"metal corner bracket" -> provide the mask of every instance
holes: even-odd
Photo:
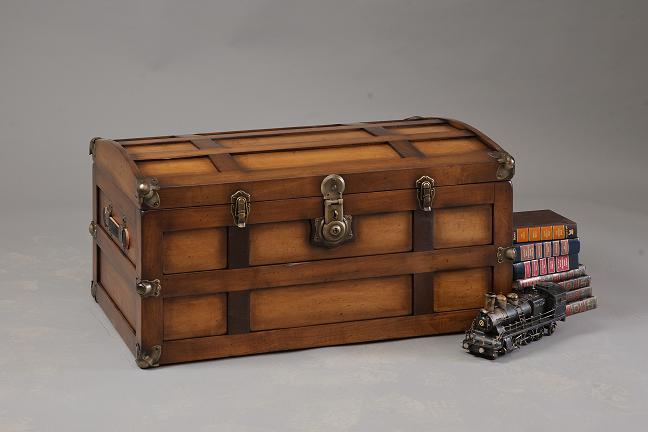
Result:
[[[96,154],[96,141],[103,138],[99,137],[95,137],[91,139],[89,143],[89,155],[93,157],[94,158]]]
[[[160,189],[159,182],[156,178],[152,177],[147,177],[138,179],[137,184],[137,194],[140,204],[144,204],[151,208],[158,208],[160,205],[160,199],[158,191]]]
[[[516,257],[516,253],[517,255],[516,249],[513,247],[498,247],[497,252],[497,262],[500,263],[504,262],[505,259],[511,261],[513,261]]]
[[[90,289],[91,295],[94,298],[95,302],[98,302],[97,298],[97,294],[98,284],[96,281],[92,280]]]
[[[136,290],[137,294],[143,298],[152,297],[158,297],[161,292],[161,283],[159,279],[153,280],[141,280],[137,282],[136,286]]]
[[[97,225],[95,221],[91,221],[88,228],[89,234],[90,234],[92,238],[96,238],[97,234]]]
[[[136,362],[138,366],[143,369],[151,368],[159,366],[159,360],[161,356],[162,349],[161,345],[155,345],[151,348],[150,352],[146,352],[138,343],[136,346]]]
[[[515,173],[515,159],[508,152],[501,150],[503,151],[496,151],[487,153],[499,162],[499,166],[496,173],[496,178],[499,180],[511,180]]]

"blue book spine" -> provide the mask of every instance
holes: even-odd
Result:
[[[578,254],[580,251],[580,239],[576,238],[577,239],[568,239],[528,243],[515,245],[514,248],[516,252],[513,262],[516,263],[538,259],[565,255]]]

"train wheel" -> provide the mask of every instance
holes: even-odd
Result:
[[[552,335],[555,331],[556,327],[556,323],[551,323],[546,327],[547,331],[547,335]]]

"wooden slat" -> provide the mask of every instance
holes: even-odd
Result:
[[[188,230],[200,227],[205,229],[232,225],[232,218],[229,205],[188,208],[172,209],[156,212],[150,216],[155,217],[164,231]],[[349,194],[344,194],[344,202],[345,212],[353,216],[414,210],[418,206],[414,188],[392,191]],[[318,197],[293,199],[285,201],[253,201],[249,221],[252,225],[272,222],[306,220],[322,216],[322,197]],[[493,183],[437,187],[435,198],[432,203],[432,208],[438,208],[487,204],[494,203]]]
[[[182,297],[164,300],[164,340],[170,340],[210,336],[225,334],[227,330],[226,307],[226,294],[215,294],[217,295]]]
[[[236,171],[240,170],[240,167],[229,153],[216,155],[208,155],[211,161],[218,171]],[[217,141],[201,135],[185,135],[181,137],[189,139],[192,144],[199,149],[223,148],[224,146]]]
[[[467,310],[465,311],[387,318],[286,329],[254,332],[249,334],[208,337],[167,342],[162,352],[161,364],[211,359],[268,352],[327,346],[439,334],[463,332],[469,325],[478,310]]]
[[[96,241],[104,256],[111,262],[118,272],[118,273],[122,275],[127,279],[135,281],[136,277],[136,271],[134,266],[120,248],[116,246],[110,237],[101,226],[97,226],[97,232]]]
[[[304,286],[294,286],[252,291],[250,300],[251,328],[255,331],[282,328],[288,328],[322,324],[409,315],[412,307],[411,286],[411,275],[403,275],[394,277],[363,279],[321,283]]]
[[[175,273],[206,270],[214,270],[227,267],[227,237],[226,228],[205,228],[199,229],[165,232],[163,239],[163,273]]]
[[[164,179],[162,188],[159,192],[161,200],[160,208],[170,208],[224,204],[229,204],[231,195],[238,190],[242,189],[251,194],[253,203],[258,200],[276,200],[319,196],[322,178],[333,172],[341,175],[345,179],[347,187],[344,194],[410,189],[423,174],[434,177],[438,186],[446,186],[492,182],[496,180],[497,162],[482,151],[474,154],[457,157],[455,163],[451,163],[454,158],[419,159],[415,158],[392,160],[390,164],[383,162],[366,162],[361,172],[352,164],[343,163],[323,165],[306,169],[296,169],[250,172],[244,177],[237,176],[232,179],[225,178],[230,173],[221,173],[223,184],[205,184],[213,178],[209,176],[182,176]],[[407,161],[411,163],[399,164]]]
[[[465,247],[478,245],[491,244],[493,239],[492,205],[479,205],[475,206],[458,207],[439,209],[435,211],[433,223],[434,231],[434,249]]]
[[[273,128],[252,130],[202,133],[195,135],[206,137],[212,139],[226,139],[267,136],[274,136],[288,134],[311,133],[337,131],[359,129],[355,126],[351,125],[333,124],[327,125],[320,125],[300,127]],[[121,139],[116,140],[122,145],[126,146],[133,145],[154,144],[159,144],[167,142],[177,142],[181,140],[183,135],[177,136],[170,136],[148,137]],[[393,126],[424,125],[431,124],[445,124],[446,120],[438,118],[422,118],[417,120],[395,120],[372,122],[364,122],[386,127]]]
[[[435,296],[434,297],[434,311],[437,312],[475,308],[480,307],[483,303],[485,294],[491,291],[492,281],[492,271],[490,267],[437,272],[434,275]]]
[[[259,144],[240,145],[236,147],[218,148],[206,148],[198,150],[182,150],[133,155],[130,157],[135,161],[144,161],[177,159],[222,154],[242,154],[283,151],[296,151],[310,149],[340,147],[358,145],[368,145],[380,143],[387,143],[391,141],[402,141],[405,136],[394,133],[391,134],[371,137],[355,138],[350,138],[338,140],[315,141],[291,143],[276,143],[271,145]],[[472,132],[464,130],[454,130],[452,131],[446,131],[415,135],[410,139],[421,140],[443,140],[476,136]]]
[[[131,352],[135,354],[136,337],[135,332],[126,319],[106,292],[104,287],[99,283],[97,283],[96,290],[96,300],[118,333],[124,341]]]
[[[162,256],[163,232],[157,224],[155,218],[150,217],[155,211],[141,212],[141,231],[139,249],[146,252],[140,254],[137,268],[138,272],[138,278],[142,280],[162,280],[163,269]],[[138,342],[144,351],[149,352],[154,346],[163,344],[164,333],[163,324],[164,320],[162,296],[142,298],[138,296],[140,300],[140,306],[136,329]],[[164,284],[161,291],[165,289]]]
[[[415,147],[409,140],[407,135],[401,135],[401,139],[390,139],[388,142],[391,147],[403,158],[412,157],[425,157],[425,155]],[[387,129],[382,126],[363,123],[359,123],[355,125],[362,128],[369,133],[375,136],[391,136],[399,134],[398,132]],[[443,131],[440,133],[448,133],[453,134],[453,131]],[[438,131],[433,133],[439,133]]]
[[[511,246],[512,238],[511,234],[513,230],[512,225],[513,202],[512,191],[512,187],[510,182],[500,182],[495,185],[495,201],[493,207],[493,222],[494,226],[493,241],[496,246],[501,247],[507,247]],[[510,261],[504,259],[504,262],[495,265],[493,275],[493,287],[496,292],[505,294],[510,292],[512,288],[512,265]]]
[[[465,268],[468,262],[472,268],[493,265],[496,261],[496,248],[490,245],[467,248],[460,248],[430,251],[399,253],[362,257],[344,258],[298,263],[291,263],[236,269],[221,270],[169,275],[164,276],[162,295],[166,297],[240,291],[273,287],[375,277],[392,276],[403,274],[423,273],[432,271]]]

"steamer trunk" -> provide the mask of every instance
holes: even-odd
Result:
[[[507,292],[511,285],[511,267],[501,253],[511,244],[512,192],[510,182],[515,167],[512,158],[490,139],[466,124],[453,120],[417,117],[408,120],[114,140],[94,138],[89,148],[93,158],[93,274],[92,293],[135,356],[139,367],[284,350],[457,332],[467,329],[486,292]]]

